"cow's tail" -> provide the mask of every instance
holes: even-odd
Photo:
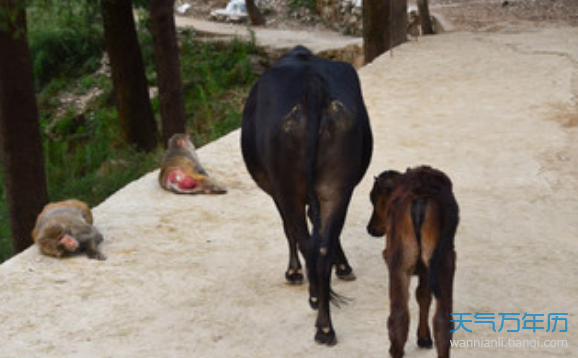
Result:
[[[430,261],[429,274],[430,287],[434,295],[437,299],[441,299],[441,292],[439,279],[440,273],[440,268],[442,264],[443,254],[448,250],[453,250],[454,239],[459,219],[458,205],[451,192],[444,192],[439,194],[443,212],[443,222],[441,230],[441,235],[439,243],[434,251]]]
[[[321,249],[329,250],[328,243],[322,242],[320,231],[321,223],[320,203],[315,188],[315,170],[319,136],[320,128],[324,109],[328,103],[327,90],[325,83],[322,78],[316,75],[310,75],[307,79],[305,85],[305,93],[304,104],[306,116],[306,138],[305,167],[308,207],[308,215],[311,221],[312,227],[311,237],[308,249],[308,279],[313,282],[318,286],[317,267],[318,257]],[[340,296],[330,290],[329,294],[332,302],[338,304],[342,301]]]
[[[318,141],[318,136],[322,114],[322,110],[325,100],[325,93],[323,80],[317,76],[314,75],[307,78],[305,86],[305,94],[304,103],[306,114],[306,138],[305,167],[308,206],[308,214],[311,221],[312,227],[311,239],[309,244],[308,253],[309,258],[308,262],[311,267],[308,267],[308,277],[311,282],[316,282],[317,278],[316,274],[317,270],[316,264],[317,258],[321,243],[320,230],[321,223],[320,214],[320,204],[315,189],[315,170]]]

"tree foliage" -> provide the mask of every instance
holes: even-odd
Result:
[[[98,9],[97,3],[93,1],[76,1],[64,0],[58,1],[38,0],[33,2],[27,9],[28,17],[28,39],[32,56],[36,87],[40,89],[47,84],[50,79],[57,77],[71,77],[77,75],[86,69],[94,71],[99,65],[104,47],[102,26]]]

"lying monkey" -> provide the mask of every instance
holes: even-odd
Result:
[[[61,257],[74,253],[85,252],[90,259],[105,260],[106,258],[98,249],[98,245],[103,241],[103,237],[93,225],[93,219],[92,214],[88,206],[83,202],[76,200],[67,200],[46,205],[38,217],[32,235],[34,242],[38,245],[41,252],[46,255],[57,257]]]
[[[184,134],[174,134],[169,140],[168,146],[163,159],[159,176],[159,182],[161,187],[166,190],[181,194],[194,194],[198,193],[213,194],[221,194],[226,193],[226,189],[214,181],[208,174],[201,165],[196,154],[195,148],[188,135]]]

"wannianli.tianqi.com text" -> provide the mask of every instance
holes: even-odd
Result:
[[[542,348],[567,348],[568,346],[567,340],[545,340],[541,341],[539,337],[535,339],[516,339],[515,337],[509,338],[498,337],[497,339],[485,339],[482,337],[479,339],[453,339],[449,341],[452,348],[531,348],[535,349]]]

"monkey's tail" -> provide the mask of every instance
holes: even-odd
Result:
[[[457,202],[451,192],[444,192],[439,194],[443,212],[443,221],[440,240],[430,260],[429,275],[430,285],[432,292],[437,299],[441,299],[442,294],[441,292],[439,278],[440,270],[442,263],[443,254],[448,250],[452,250],[454,245],[454,239],[459,219],[459,210]]]

